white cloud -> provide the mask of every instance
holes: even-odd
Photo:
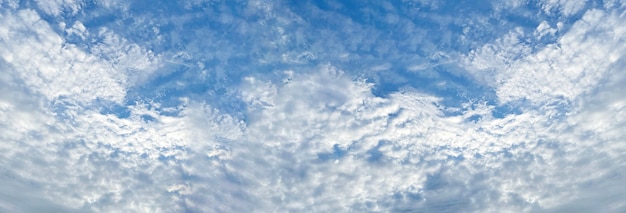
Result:
[[[543,21],[537,27],[534,33],[535,36],[540,39],[545,36],[547,35],[551,35],[554,36],[554,35],[557,31],[558,30],[554,28],[550,26],[550,25],[547,21]],[[558,25],[557,23],[557,29],[558,27],[559,23]]]
[[[82,0],[37,0],[36,2],[40,9],[49,15],[57,16],[58,15],[67,11],[71,14],[75,14],[79,11],[80,11],[84,4]]]
[[[584,9],[586,5],[589,2],[586,0],[569,0],[571,1],[563,0],[542,0],[541,3],[542,8],[546,13],[551,14],[556,11],[566,16],[574,15]]]
[[[26,85],[45,95],[50,100],[64,96],[71,96],[80,101],[88,101],[98,98],[121,102],[125,94],[123,86],[126,80],[123,76],[115,75],[111,66],[90,55],[83,52],[72,45],[64,45],[63,39],[53,32],[47,24],[39,19],[38,15],[32,11],[24,10],[15,14],[7,13],[3,14],[3,26],[2,44],[5,48],[0,53],[5,61],[11,64],[16,73],[25,81]]]
[[[605,8],[610,9],[614,7],[620,8],[620,7],[622,8],[626,6],[626,1],[620,0],[606,0],[604,1],[603,1]]]
[[[167,191],[161,185],[149,186],[152,181],[175,184],[176,171],[170,160],[158,161],[162,158],[169,159],[184,158],[184,148],[187,137],[182,129],[185,123],[175,117],[160,116],[154,111],[155,105],[147,109],[144,104],[131,107],[132,116],[126,119],[100,114],[98,104],[91,102],[96,99],[120,103],[124,101],[126,89],[142,76],[154,70],[159,64],[151,53],[106,31],[101,34],[105,39],[105,45],[94,47],[91,53],[67,43],[30,9],[15,12],[4,10],[1,16],[0,42],[4,48],[0,51],[0,68],[3,94],[0,98],[0,112],[3,156],[0,160],[4,176],[0,177],[7,186],[2,188],[2,200],[22,200],[13,204],[0,203],[1,211],[38,211],[42,209],[69,211],[80,209],[102,211],[119,210],[148,211],[152,212],[181,210],[179,205],[162,205],[158,200],[170,200]],[[89,35],[78,21],[73,28],[84,35]],[[140,119],[142,115],[156,116],[154,123]],[[33,202],[38,201],[40,205],[26,206],[29,200]],[[10,195],[8,190],[19,192]],[[154,199],[145,199],[149,195]]]
[[[87,33],[85,26],[79,21],[75,21],[71,28],[65,29],[65,32],[70,35],[75,35],[79,36],[82,40],[85,40],[88,35],[88,31]],[[61,23],[61,28],[65,28],[65,23]]]
[[[622,32],[626,30],[622,24],[625,20],[623,16],[614,12],[606,12],[598,10],[590,10],[577,22],[554,44],[550,44],[532,53],[526,44],[520,42],[520,38],[525,36],[521,33],[515,33],[502,39],[495,45],[489,44],[470,54],[467,59],[469,66],[478,79],[488,79],[484,82],[494,82],[492,86],[496,89],[499,100],[504,103],[521,99],[527,99],[533,102],[545,102],[561,97],[566,100],[571,101],[593,88],[606,74],[610,66],[623,56],[626,49]]]
[[[492,108],[488,106],[474,105],[475,109],[457,117],[443,117],[437,98],[426,96],[408,89],[384,99],[372,96],[369,92],[369,85],[352,81],[332,67],[322,67],[320,72],[295,76],[288,84],[280,85],[250,77],[242,90],[244,99],[249,101],[251,113],[243,135],[224,142],[218,155],[229,153],[227,158],[194,159],[186,170],[202,181],[191,187],[190,200],[202,200],[221,211],[243,211],[261,208],[271,208],[278,211],[291,210],[346,211],[398,210],[402,208],[430,211],[443,208],[447,199],[451,204],[446,209],[455,208],[472,209],[478,211],[494,211],[505,209],[512,211],[527,211],[555,207],[568,201],[573,190],[563,186],[583,184],[587,181],[599,180],[603,177],[573,178],[566,175],[578,173],[567,168],[565,173],[556,172],[564,167],[575,164],[578,158],[563,160],[563,154],[569,150],[579,150],[575,141],[563,141],[561,124],[547,117],[558,110],[524,112],[520,115],[510,115],[501,119],[490,117]],[[475,123],[464,121],[468,116],[479,115],[483,118]],[[604,149],[593,149],[586,157],[593,157]],[[591,164],[580,164],[587,169],[595,170]],[[204,205],[194,202],[194,208],[202,209]],[[209,184],[214,182],[228,183],[220,186]],[[472,193],[473,199],[464,199]],[[197,171],[214,171],[203,174]]]
[[[2,175],[0,179],[4,184],[0,189],[0,200],[6,200],[11,203],[0,203],[0,210],[29,212],[41,209],[82,212],[87,211],[107,212],[114,211],[137,212],[164,212],[181,211],[181,206],[171,199],[171,186],[183,184],[178,164],[186,159],[186,147],[190,142],[184,118],[160,116],[140,105],[133,108],[130,118],[122,119],[77,107],[63,111],[65,116],[53,115],[43,103],[47,102],[44,97],[23,92],[2,94],[14,94],[0,97],[3,107],[0,112],[3,124],[0,128],[3,154],[0,158]],[[151,121],[142,120],[141,115],[155,115],[155,120]],[[20,85],[10,81],[2,81],[3,85]],[[3,86],[13,91],[21,91],[14,86]],[[27,201],[40,203],[35,206]]]
[[[372,85],[331,65],[284,71],[281,77],[258,74],[245,75],[241,84],[234,86],[248,109],[241,121],[207,104],[181,97],[182,105],[168,108],[149,101],[128,106],[129,117],[102,113],[92,100],[101,99],[122,104],[128,87],[143,83],[160,65],[161,57],[105,28],[89,29],[80,22],[72,22],[66,33],[96,40],[91,49],[82,49],[67,43],[31,10],[16,12],[3,11],[0,24],[0,72],[0,160],[0,190],[0,211],[37,211],[39,207],[64,211],[185,212],[315,211],[330,212],[353,211],[430,211],[514,212],[604,208],[618,212],[626,208],[624,202],[610,199],[625,193],[618,186],[624,175],[624,140],[626,101],[620,96],[624,83],[623,15],[614,12],[590,11],[554,44],[537,49],[524,43],[528,32],[519,28],[473,52],[463,61],[480,82],[493,87],[503,105],[527,97],[533,106],[522,106],[520,113],[492,116],[496,107],[476,100],[451,109],[442,104],[442,98],[405,87],[382,98],[372,95]],[[267,61],[303,64],[300,50]],[[547,21],[536,28],[534,36],[558,35]],[[270,17],[277,15],[270,5],[258,2],[250,5]],[[367,70],[391,70],[392,62],[384,62]],[[40,206],[23,207],[28,203],[15,200],[39,201]],[[432,63],[413,66],[415,70],[428,69]],[[278,36],[271,40],[282,45],[287,41]],[[562,98],[567,100],[566,109],[560,109]]]
[[[619,151],[611,151],[612,157],[594,160],[599,154],[608,151],[598,141],[590,140],[584,146],[576,133],[579,128],[567,129],[570,125],[552,121],[547,116],[550,112],[533,110],[499,119],[490,116],[492,107],[480,104],[465,106],[473,109],[462,115],[450,117],[444,116],[438,98],[422,94],[407,88],[386,98],[375,97],[370,92],[371,85],[352,79],[332,66],[323,66],[316,72],[292,75],[287,83],[278,83],[250,77],[242,86],[242,96],[249,104],[250,116],[246,124],[201,104],[191,103],[182,110],[181,117],[160,116],[159,112],[142,105],[131,108],[131,117],[123,119],[90,111],[77,110],[72,120],[56,121],[47,138],[36,143],[48,145],[23,149],[10,146],[8,156],[17,157],[19,153],[38,152],[42,158],[2,158],[7,164],[45,162],[38,169],[49,174],[42,178],[32,170],[12,170],[17,176],[47,186],[43,197],[69,207],[108,212],[114,202],[116,210],[141,211],[181,211],[185,208],[194,211],[310,210],[317,211],[396,211],[409,209],[426,211],[464,209],[471,211],[534,211],[546,208],[558,208],[573,199],[588,199],[576,189],[567,187],[603,180],[607,172],[620,166],[607,167],[599,176],[583,176],[587,172],[598,171],[596,165],[608,166],[607,161],[620,158]],[[480,120],[472,122],[464,120],[473,115],[482,116]],[[594,128],[598,135],[612,135],[601,128]],[[140,115],[149,115],[155,118],[152,122],[143,120]],[[160,155],[172,157],[172,160],[158,161]],[[44,126],[30,132],[42,132],[51,126]],[[619,100],[613,103],[614,108],[622,110]],[[619,202],[612,202],[617,209],[621,209]],[[176,151],[177,147],[185,147],[184,151]],[[52,157],[61,153],[64,158]],[[62,198],[66,192],[72,196]]]
[[[626,157],[621,154],[624,128],[622,119],[615,115],[623,114],[621,97],[614,91],[621,89],[619,82],[622,75],[625,47],[622,36],[624,16],[615,11],[588,10],[555,44],[550,44],[535,51],[530,51],[532,47],[516,40],[499,39],[499,43],[486,45],[478,51],[472,52],[467,59],[470,70],[479,79],[486,79],[495,90],[502,104],[509,104],[515,100],[528,99],[534,106],[524,108],[524,112],[518,117],[536,114],[540,120],[534,121],[535,125],[541,124],[536,130],[527,132],[524,142],[516,145],[531,148],[536,163],[539,159],[543,164],[528,164],[529,171],[540,171],[541,181],[527,179],[522,181],[541,183],[542,190],[532,188],[509,190],[519,192],[527,192],[525,197],[532,199],[542,208],[557,211],[580,208],[587,209],[604,208],[604,204],[600,205],[598,201],[623,192],[609,190],[611,195],[601,196],[600,191],[606,190],[616,184],[615,179],[621,175],[614,172],[623,170],[624,165],[619,162]],[[606,211],[617,212],[624,209],[624,203],[608,200]],[[510,185],[506,187],[521,187],[525,184]],[[525,36],[521,33],[515,33],[518,39]],[[529,146],[528,141],[537,141],[535,145]],[[520,132],[518,128],[512,132]],[[527,138],[533,135],[537,138]]]
[[[0,4],[5,5],[9,8],[15,9],[16,8],[19,6],[19,0],[0,0]]]
[[[56,34],[46,22],[40,19],[36,12],[29,10],[22,10],[15,13],[6,11],[2,16],[2,24],[0,31],[0,41],[4,48],[0,52],[1,57],[11,65],[14,72],[22,78],[27,86],[44,95],[50,100],[65,97],[84,103],[97,99],[101,99],[121,103],[125,95],[125,88],[142,79],[158,67],[158,61],[152,53],[126,41],[105,30],[100,33],[104,40],[101,45],[96,45],[93,49],[95,56],[84,51],[72,44],[65,43],[62,37]],[[71,29],[85,35],[85,28],[77,21]]]

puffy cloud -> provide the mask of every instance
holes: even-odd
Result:
[[[369,91],[370,86],[347,78],[332,67],[322,67],[320,72],[296,76],[286,84],[277,84],[250,77],[246,82],[242,93],[252,112],[242,136],[222,144],[222,150],[213,156],[227,153],[228,158],[214,157],[208,162],[197,159],[190,162],[189,174],[202,180],[192,187],[189,199],[207,201],[220,211],[243,211],[261,208],[271,208],[275,210],[362,211],[414,210],[433,211],[437,210],[448,211],[467,209],[477,211],[535,211],[568,206],[573,193],[584,197],[583,192],[566,186],[581,186],[591,181],[604,181],[604,175],[581,178],[583,173],[593,171],[604,173],[612,171],[620,166],[599,170],[594,166],[605,161],[592,159],[606,150],[597,146],[601,141],[590,141],[585,145],[577,145],[584,139],[575,135],[579,128],[563,129],[567,120],[548,117],[560,110],[530,110],[519,115],[512,114],[503,118],[490,117],[491,107],[479,104],[467,106],[475,109],[454,117],[444,116],[437,98],[427,96],[409,89],[392,95],[387,99],[373,96]],[[466,119],[479,114],[482,118],[473,122]],[[198,167],[217,172],[197,173]],[[223,186],[208,184],[213,182],[229,183]],[[227,205],[228,201],[247,205]],[[204,207],[196,201],[191,206]]]
[[[469,68],[479,79],[483,79],[495,88],[500,101],[504,103],[522,99],[527,99],[533,102],[545,102],[561,97],[567,101],[572,101],[580,95],[586,93],[602,80],[611,65],[619,60],[626,51],[622,36],[625,29],[620,23],[624,21],[624,17],[614,11],[590,10],[577,22],[554,44],[550,44],[531,53],[533,48],[523,43],[524,33],[519,31],[514,31],[494,44],[490,44],[470,53],[466,59]],[[542,31],[546,28],[543,22],[537,30]]]
[[[71,14],[75,14],[79,11],[80,11],[83,6],[84,2],[81,0],[50,0],[52,1],[37,0],[36,2],[39,8],[47,14],[50,15],[56,16],[67,11]]]
[[[2,27],[0,41],[4,47],[1,52],[2,96],[0,100],[0,117],[2,121],[2,149],[5,153],[2,158],[2,182],[6,184],[2,189],[2,200],[10,201],[1,203],[2,211],[37,211],[43,209],[63,211],[97,210],[104,211],[112,210],[112,203],[128,203],[130,209],[158,210],[174,207],[159,207],[159,203],[150,203],[131,199],[136,195],[138,199],[150,194],[167,198],[168,194],[159,186],[150,186],[151,181],[159,179],[153,169],[158,168],[168,168],[168,164],[163,164],[157,159],[167,159],[184,151],[179,148],[185,137],[179,128],[183,125],[174,118],[160,118],[152,123],[142,118],[148,118],[155,113],[139,105],[130,108],[133,114],[128,119],[122,119],[112,114],[101,114],[99,102],[121,104],[134,72],[149,72],[155,69],[154,55],[109,33],[107,45],[93,48],[94,52],[89,52],[67,43],[31,10],[12,11],[4,10],[2,14]],[[157,134],[152,124],[163,128]],[[40,205],[29,205],[30,201],[40,201]],[[162,169],[164,175],[170,172],[174,169]],[[80,29],[80,24],[75,24],[73,29]]]
[[[175,50],[153,53],[143,46],[159,44],[135,43],[113,27],[92,28],[80,20],[62,27],[60,36],[32,10],[2,11],[0,32],[0,81],[0,179],[0,211],[37,211],[41,209],[84,212],[151,212],[350,211],[501,212],[589,210],[624,211],[626,204],[617,198],[625,192],[619,187],[624,177],[624,139],[626,101],[620,95],[624,88],[623,17],[617,10],[589,10],[571,27],[561,28],[564,23],[538,22],[536,29],[516,28],[456,60],[458,54],[441,51],[429,56],[431,60],[419,61],[395,50],[382,48],[387,44],[402,45],[391,41],[376,43],[365,35],[351,42],[341,43],[341,39],[362,29],[377,38],[388,38],[377,28],[358,23],[330,9],[342,8],[340,4],[314,9],[312,13],[344,24],[341,33],[328,29],[316,35],[326,35],[330,44],[319,43],[310,48],[294,48],[311,41],[300,27],[308,23],[295,13],[272,2],[252,2],[244,8],[248,18],[257,17],[258,23],[246,23],[243,18],[234,16],[218,19],[246,35],[260,35],[268,41],[256,43],[249,50],[266,54],[252,59],[231,49],[234,41],[202,43],[200,39],[184,38],[176,41],[188,45]],[[478,84],[493,88],[500,103],[476,99],[452,106],[446,105],[443,97],[407,85],[382,96],[372,94],[376,85],[358,74],[363,72],[337,68],[357,59],[368,62],[352,68],[378,72],[390,72],[397,68],[394,62],[398,61],[415,72],[427,71],[435,78],[441,74],[433,68],[445,64],[455,64],[468,70]],[[149,98],[129,99],[126,94],[135,87],[143,87],[174,71],[164,70],[162,55],[175,56],[170,62],[204,70],[174,80],[182,82],[192,77],[207,85],[212,78],[235,84],[226,86],[229,92],[206,91],[196,96],[181,94],[174,106]],[[234,94],[244,107],[240,116],[228,115],[219,104],[199,97],[212,94]],[[237,75],[222,73],[197,60],[201,54],[215,51],[204,56],[217,60],[215,67],[224,66],[238,56],[252,62],[250,66],[240,65]],[[402,25],[407,34],[422,30],[410,20],[395,16],[379,19]],[[560,10],[571,15],[583,10],[572,3],[563,3]],[[556,42],[534,46],[528,43],[547,37],[557,37]],[[197,35],[211,35],[217,41],[223,38],[213,32],[194,29]],[[498,108],[512,105],[519,111],[497,114]],[[338,50],[322,54],[324,47],[339,44]],[[402,10],[398,5],[382,5],[386,11]],[[440,16],[439,23],[455,23],[459,21]],[[263,71],[249,73],[242,71],[257,65]],[[403,41],[413,45],[430,43],[408,39]],[[245,27],[264,23],[268,30]],[[334,63],[309,67],[316,60]],[[207,1],[196,1],[192,5],[212,5]],[[377,55],[392,61],[376,60]],[[421,1],[434,7],[436,3]]]
[[[43,95],[50,100],[66,97],[70,97],[75,101],[87,103],[96,99],[101,99],[121,103],[124,99],[126,92],[125,88],[131,85],[132,76],[142,76],[138,72],[153,71],[157,63],[152,54],[148,51],[143,50],[135,45],[129,44],[109,33],[104,35],[104,44],[93,48],[94,53],[87,53],[72,44],[65,43],[63,38],[54,32],[48,24],[40,19],[39,15],[31,10],[22,10],[15,12],[5,11],[2,15],[2,26],[0,30],[0,41],[4,47],[0,53],[1,57],[11,66],[10,70],[20,77],[28,87]],[[79,30],[81,25],[77,23],[75,25]]]
[[[575,0],[571,1],[557,0],[543,0],[541,6],[544,11],[549,14],[556,11],[566,16],[574,15],[582,10],[587,6],[588,2],[587,0]]]

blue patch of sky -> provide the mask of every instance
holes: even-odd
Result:
[[[514,114],[518,115],[522,113],[523,112],[522,109],[524,109],[520,106],[517,106],[513,104],[505,104],[501,105],[496,105],[496,107],[491,112],[493,117],[496,118],[503,118],[507,116],[508,115]]]
[[[381,140],[378,143],[376,146],[367,151],[368,156],[367,157],[367,161],[371,163],[374,163],[379,162],[383,159],[384,155],[380,150],[381,147],[389,142]]]
[[[468,100],[486,100],[493,104],[495,96],[493,90],[478,84],[463,76],[452,74],[458,71],[450,71],[450,69],[463,69],[446,66],[437,66],[433,67],[437,74],[435,78],[422,76],[418,73],[396,68],[389,72],[379,72],[375,74],[368,74],[371,82],[374,82],[376,86],[373,93],[379,96],[384,96],[397,91],[400,87],[411,86],[423,92],[429,93],[444,98],[443,104],[449,106],[457,106]],[[509,30],[523,22],[529,27],[536,27],[536,23],[520,17],[513,17],[516,23],[501,25],[502,20],[490,19],[491,29],[485,29],[470,31],[469,35],[473,41],[483,41],[478,44],[460,44],[457,39],[447,39],[442,36],[449,32],[457,36],[462,34],[461,23],[451,23],[447,26],[443,26],[435,21],[428,19],[428,16],[420,17],[412,17],[413,24],[430,32],[427,41],[438,45],[434,50],[422,49],[417,52],[411,52],[399,46],[400,55],[415,54],[426,57],[434,51],[445,50],[457,51],[462,50],[467,50],[482,43],[490,41],[498,37],[507,30],[496,29],[496,26],[505,26]],[[409,39],[412,35],[405,35],[397,30],[399,26],[384,22],[383,18],[387,12],[382,9],[356,1],[341,2],[345,4],[337,9],[323,1],[315,1],[316,6],[324,10],[332,10],[348,17],[352,20],[363,25],[374,26],[379,31],[392,31],[396,34],[385,34],[376,39],[399,41]],[[491,11],[490,4],[473,4],[472,7],[467,7],[457,2],[447,2],[435,9],[440,14],[460,15],[459,21],[473,15],[487,16]],[[371,54],[381,57],[372,60],[380,62],[390,62],[401,65],[408,64],[406,60],[390,55],[378,55],[369,51],[376,48],[364,50],[357,49],[355,53],[364,55]],[[323,28],[334,27],[341,32],[341,26],[335,26],[331,23],[327,24],[330,20],[321,20],[315,17],[307,17],[312,26]],[[366,71],[368,67],[360,67],[360,65],[370,66],[376,63],[368,62],[351,61],[345,64],[340,63],[349,70],[358,67]],[[377,16],[361,12],[367,7],[377,12]],[[395,6],[400,9],[398,15],[404,15],[402,9],[407,7],[400,5]],[[307,15],[303,8],[298,8],[302,11],[301,15]],[[428,14],[431,8],[425,8],[424,13]],[[475,7],[475,5],[485,5],[482,7]],[[505,106],[500,112],[504,113]],[[350,39],[348,34],[345,39]],[[444,87],[440,86],[443,81]]]
[[[221,111],[243,119],[245,110],[245,103],[239,98],[237,93],[232,88],[232,84],[237,84],[239,83],[229,78],[220,79],[213,76],[209,76],[203,80],[193,79],[193,75],[199,75],[199,70],[195,70],[184,66],[171,66],[168,68],[174,68],[175,71],[154,78],[145,84],[136,86],[130,89],[127,93],[126,100],[127,104],[131,104],[148,100],[159,103],[162,108],[168,108],[180,106],[184,102],[179,98],[184,97],[197,101],[208,103],[213,107]],[[167,114],[167,112],[162,112],[162,114]]]
[[[101,108],[100,113],[103,114],[112,114],[119,118],[126,118],[130,117],[131,113],[128,107],[127,106],[123,106],[115,103],[109,103]]]
[[[347,154],[348,150],[346,149],[341,148],[338,144],[336,144],[333,146],[333,150],[332,152],[320,153],[317,154],[319,160],[323,161],[334,160],[339,159],[343,157]]]

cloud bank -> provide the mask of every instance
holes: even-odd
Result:
[[[623,184],[626,168],[626,99],[622,94],[626,84],[625,3],[620,1],[606,1],[599,4],[583,1],[540,1],[536,3],[493,3],[484,11],[477,9],[458,19],[450,15],[458,9],[447,4],[427,1],[406,1],[397,4],[357,5],[362,13],[352,15],[343,3],[288,5],[278,1],[242,1],[230,6],[212,0],[175,3],[157,2],[154,7],[170,8],[171,18],[155,18],[159,14],[135,9],[149,6],[136,3],[65,1],[21,3],[0,0],[0,122],[0,210],[10,212],[60,211],[65,212],[268,212],[303,211],[326,212],[499,212],[626,211]],[[502,26],[488,26],[490,13],[506,17],[512,12],[524,16],[523,7],[541,14],[527,25],[504,21]],[[97,22],[98,14],[113,14],[121,8],[121,16],[113,21]],[[427,36],[435,27],[448,26],[440,36]],[[417,22],[420,7],[428,17],[427,21]],[[479,29],[485,29],[491,38],[481,40]],[[219,11],[218,19],[199,10]],[[95,15],[86,15],[89,10],[100,12]],[[336,20],[323,25],[317,21]]]

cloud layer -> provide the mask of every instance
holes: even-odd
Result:
[[[258,212],[312,211],[319,212],[398,212],[402,211],[447,212],[557,212],[577,210],[615,212],[626,211],[621,184],[626,177],[626,99],[622,94],[626,84],[625,2],[553,1],[490,3],[487,9],[456,6],[449,2],[417,1],[348,5],[337,2],[287,4],[280,1],[239,1],[229,5],[214,1],[160,2],[149,5],[111,1],[37,1],[32,3],[0,2],[0,94],[0,211],[15,212],[61,211],[66,212]],[[139,8],[160,9],[170,16]],[[458,18],[453,14],[469,9]]]

